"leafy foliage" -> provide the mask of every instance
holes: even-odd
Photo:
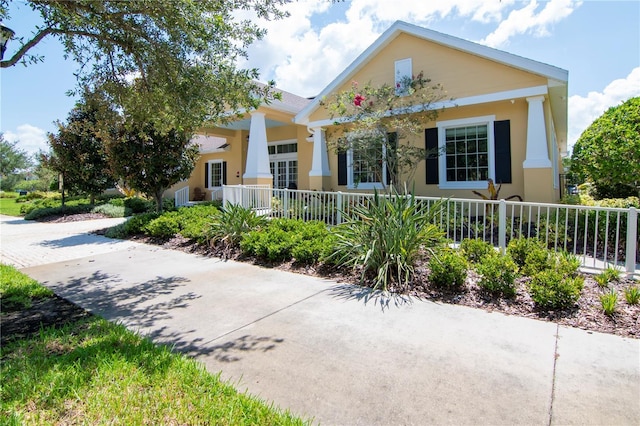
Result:
[[[0,189],[6,191],[13,190],[15,186],[20,180],[24,179],[26,169],[31,165],[31,161],[27,153],[16,146],[17,142],[10,142],[4,139],[4,135],[0,132]]]
[[[511,257],[523,273],[532,272],[534,273],[545,268],[547,263],[548,252],[541,241],[537,239],[527,238],[517,238],[511,240],[507,246],[507,252]]]
[[[138,0],[71,1],[57,2],[31,0],[27,3],[42,19],[30,35],[27,27],[23,38],[17,33],[17,40],[25,40],[10,58],[0,62],[1,67],[14,66],[19,60],[26,64],[37,62],[42,59],[30,53],[31,48],[47,37],[55,36],[61,40],[66,54],[80,64],[79,74],[81,86],[102,86],[134,121],[151,125],[163,133],[173,128],[194,128],[207,117],[220,118],[225,111],[256,106],[269,90],[256,82],[258,75],[257,69],[239,70],[236,65],[246,55],[245,49],[253,42],[263,37],[265,33],[254,20],[241,18],[238,12],[253,13],[263,19],[277,19],[287,15],[278,9],[286,0],[242,0],[230,2],[215,0],[183,1],[160,0],[156,1]],[[0,5],[5,25],[11,22],[6,1]]]
[[[430,270],[429,279],[432,283],[438,287],[449,290],[457,290],[461,289],[466,279],[468,266],[465,258],[459,251],[449,250],[444,250],[437,255],[430,258],[428,265]]]
[[[101,135],[103,122],[108,122],[113,127],[117,122],[117,115],[106,101],[97,94],[86,91],[83,97],[70,112],[66,124],[57,121],[58,130],[56,134],[49,134],[49,144],[51,148],[51,155],[43,155],[42,162],[51,169],[62,175],[64,188],[74,193],[84,193],[90,196],[93,204],[95,196],[114,185],[115,180],[112,174],[107,156],[104,137]]]
[[[442,202],[435,203],[427,209],[422,207],[417,203],[414,195],[400,195],[394,190],[387,198],[375,192],[374,197],[365,205],[358,205],[351,208],[349,212],[344,214],[346,221],[332,229],[337,238],[334,254],[328,259],[340,266],[347,266],[355,268],[362,268],[362,280],[368,275],[373,275],[374,287],[387,291],[392,284],[402,287],[410,282],[414,273],[414,266],[423,249],[432,250],[442,242],[443,233],[433,223],[433,218],[439,214],[442,207]]]
[[[562,309],[572,307],[577,301],[584,284],[584,279],[580,276],[572,277],[564,275],[562,272],[551,269],[546,269],[534,275],[529,285],[529,291],[532,298],[536,305],[543,309]]]
[[[144,228],[145,234],[159,238],[170,238],[177,234],[180,230],[180,220],[177,212],[173,211],[171,212],[167,212],[150,221]]]
[[[305,221],[290,219],[274,219],[261,229],[251,231],[243,237],[240,246],[244,253],[259,256],[271,261],[286,261],[293,258],[299,263],[314,263],[321,259],[326,252],[331,250],[333,243],[333,235],[328,232],[325,222],[315,221]]]
[[[385,170],[393,184],[399,184],[401,179],[412,181],[417,165],[431,153],[421,146],[406,142],[411,137],[422,134],[425,122],[436,119],[438,111],[431,106],[446,97],[441,85],[433,83],[421,73],[405,79],[396,86],[387,83],[377,86],[367,83],[361,87],[354,81],[348,90],[334,94],[330,99],[322,100],[322,105],[327,108],[337,130],[328,135],[328,145],[338,152],[354,150],[369,167],[377,182],[384,182],[383,175]],[[385,161],[386,167],[382,167],[381,161]],[[398,142],[405,139],[405,143]]]
[[[486,258],[495,256],[497,254],[493,246],[485,241],[478,239],[468,238],[464,238],[460,244],[460,249],[468,261],[472,263],[477,263],[481,262]]]
[[[121,128],[119,134],[108,144],[108,153],[114,173],[130,185],[156,201],[157,212],[162,212],[163,208],[162,195],[166,189],[176,183],[189,177],[194,167],[199,154],[197,146],[190,144],[190,134],[173,129],[164,135],[149,125],[131,127],[131,129]]]
[[[582,134],[574,146],[571,161],[571,171],[583,179],[592,181],[597,188],[597,192],[600,198],[620,198],[626,196],[636,195],[640,196],[640,96],[630,99],[618,106],[609,108],[604,114],[593,122]]]
[[[482,276],[478,284],[482,288],[492,293],[504,295],[508,297],[513,297],[516,293],[515,280],[517,276],[517,266],[511,257],[507,255],[499,255],[495,254],[490,256],[486,256],[482,258],[476,267],[478,273]]]

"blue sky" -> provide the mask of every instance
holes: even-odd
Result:
[[[389,26],[396,20],[401,20],[569,70],[569,145],[573,144],[583,130],[609,107],[640,94],[640,1],[508,0],[454,0],[432,1],[400,0],[356,0],[337,3],[315,0],[297,0],[286,7],[291,16],[284,21],[262,23],[268,30],[267,36],[249,48],[249,60],[241,66],[259,68],[264,81],[274,79],[280,88],[307,97],[316,95]],[[19,65],[0,71],[0,129],[8,140],[17,140],[22,149],[32,153],[46,147],[46,132],[56,132],[54,120],[65,120],[75,101],[65,94],[75,86],[76,64],[63,58],[62,46],[53,38],[42,40],[34,52],[45,57],[43,62],[26,67]],[[2,24],[15,30],[17,36],[29,36],[38,20],[23,1],[14,1],[11,5],[11,18]],[[11,41],[5,56],[11,55],[17,49],[18,41]]]

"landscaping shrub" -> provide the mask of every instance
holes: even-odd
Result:
[[[112,227],[108,229],[107,230],[104,235],[109,238],[119,239],[123,239],[127,237],[129,234],[127,233],[126,226],[126,222],[125,222]]]
[[[329,233],[324,222],[314,221],[305,222],[300,220],[290,219],[274,219],[263,228],[249,232],[242,239],[240,246],[244,253],[261,257],[271,261],[286,261],[292,258],[301,263],[310,263],[317,262],[324,254],[327,246],[331,246],[332,237]]]
[[[511,257],[507,255],[493,255],[483,257],[477,265],[476,270],[482,276],[478,285],[490,293],[499,294],[509,297],[515,296],[516,292],[515,280],[517,276],[517,266]]]
[[[126,210],[124,206],[117,206],[110,204],[102,204],[95,207],[91,210],[94,213],[99,213],[112,218],[121,217],[125,217],[126,213]]]
[[[227,204],[215,217],[213,221],[208,226],[205,233],[205,240],[210,244],[214,244],[222,242],[229,247],[238,245],[245,234],[253,230],[258,229],[266,224],[266,219],[262,216],[258,216],[252,209],[233,204]]]
[[[448,250],[444,250],[436,255],[432,256],[428,263],[430,271],[429,280],[438,287],[449,290],[460,290],[464,284],[467,274],[467,263],[465,258],[458,251]]]
[[[362,280],[368,275],[373,277],[374,287],[385,291],[394,283],[401,287],[410,282],[414,273],[414,265],[422,254],[424,249],[431,251],[443,242],[443,232],[433,224],[433,218],[441,213],[442,201],[431,205],[429,209],[423,208],[416,201],[414,195],[399,195],[396,191],[386,198],[377,193],[364,205],[358,205],[351,207],[349,212],[344,212],[345,222],[333,228],[336,238],[335,251],[329,260],[339,266],[348,266],[362,269]]]
[[[460,244],[460,249],[468,261],[472,263],[477,263],[488,257],[494,257],[497,253],[492,245],[482,240],[478,239],[464,238]]]
[[[136,197],[124,198],[124,206],[130,209],[133,214],[142,213],[152,211],[155,209],[155,203],[152,201],[146,200],[142,198]]]
[[[66,215],[71,215],[76,214],[87,213],[91,212],[93,205],[83,204],[85,205],[68,205],[57,207],[43,208],[39,208],[31,210],[31,211],[23,217],[27,220],[35,220],[44,218],[49,216]]]
[[[141,234],[145,232],[145,227],[153,220],[159,217],[159,214],[155,212],[149,212],[135,215],[128,219],[124,224],[124,228],[127,235],[132,235]]]
[[[541,250],[546,251],[543,243],[537,239],[531,238],[517,238],[510,241],[507,246],[507,252],[518,266],[519,268],[523,268],[525,266],[527,255],[532,251],[539,251]]]
[[[159,238],[170,238],[178,234],[181,228],[179,214],[174,211],[172,212],[167,212],[152,220],[144,227],[145,234]]]
[[[201,204],[190,207],[183,207],[178,209],[178,213],[180,221],[180,234],[187,238],[194,239],[200,242],[204,242],[206,237],[205,234],[207,228],[220,212],[214,205]]]
[[[15,192],[0,191],[0,198],[9,198],[14,199],[18,197],[18,194]]]
[[[577,301],[584,284],[584,280],[581,276],[573,277],[569,277],[558,271],[550,269],[539,272],[534,276],[529,284],[529,292],[533,300],[537,306],[543,309],[562,309],[572,307]]]

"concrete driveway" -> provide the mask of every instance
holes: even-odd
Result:
[[[85,234],[92,228],[102,228],[108,222],[98,221],[62,225],[27,222],[1,217],[1,262],[14,264],[62,296],[110,320],[118,321],[160,343],[167,343],[201,361],[213,373],[219,372],[239,390],[250,392],[317,423],[335,425],[446,424],[525,424],[529,425],[600,424],[640,425],[640,344],[638,340],[568,328],[546,322],[402,297],[388,297],[356,287],[326,280],[123,241]]]

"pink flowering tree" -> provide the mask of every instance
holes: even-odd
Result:
[[[360,86],[355,80],[347,91],[340,92],[322,100],[321,104],[328,110],[335,127],[328,133],[327,142],[330,148],[337,152],[345,152],[349,150],[357,154],[357,164],[351,164],[357,171],[354,175],[355,184],[365,181],[385,183],[384,173],[388,176],[386,183],[396,186],[401,183],[412,182],[418,164],[432,154],[427,151],[423,143],[407,143],[414,136],[423,134],[427,123],[437,118],[439,111],[436,107],[437,103],[447,99],[446,93],[440,84],[433,84],[421,71],[418,75],[406,78],[396,85],[383,84],[377,87],[370,83]]]

